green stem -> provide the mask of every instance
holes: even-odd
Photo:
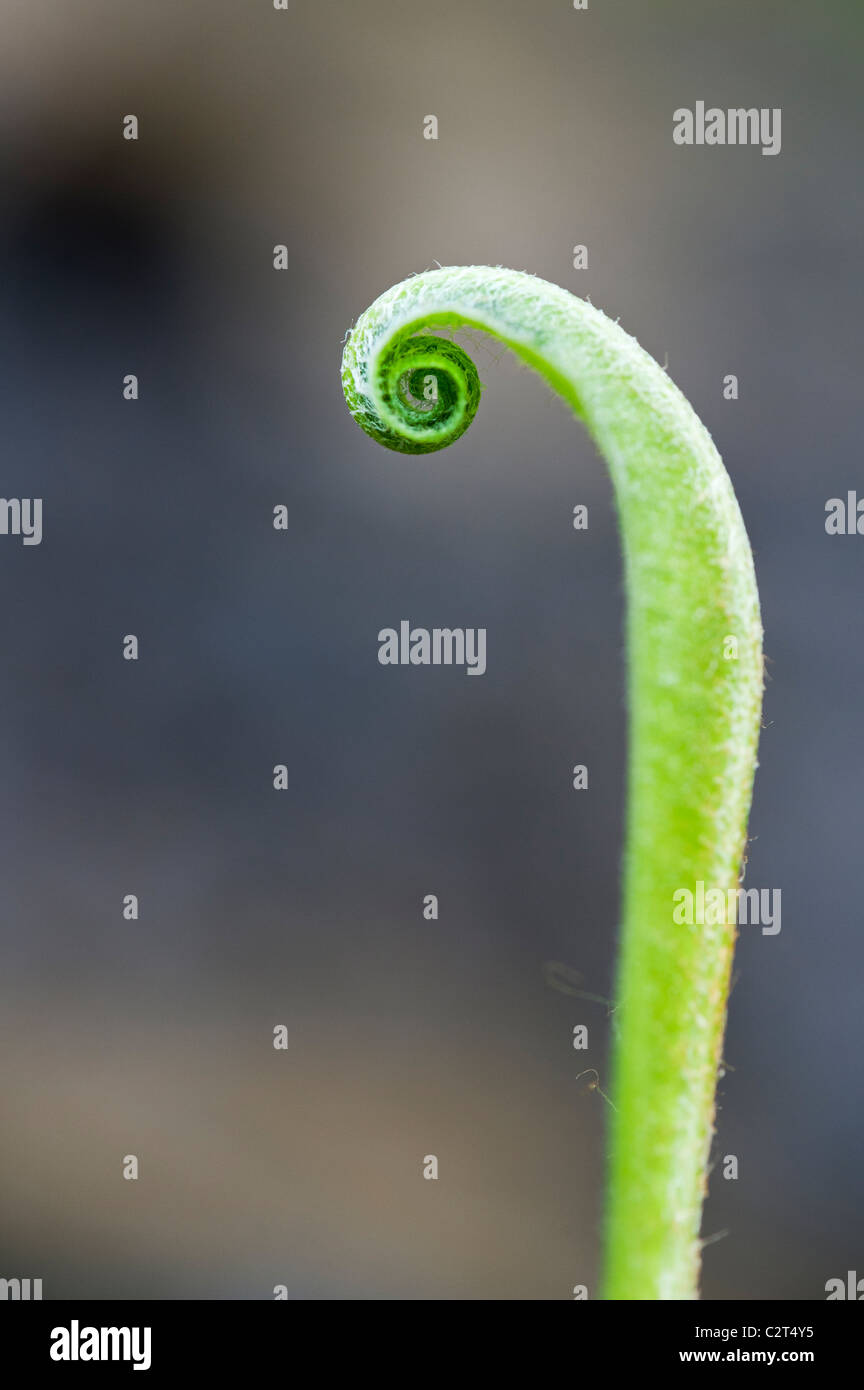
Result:
[[[629,765],[621,954],[616,999],[604,1297],[615,1299],[690,1299],[698,1297],[699,1232],[736,925],[677,925],[673,917],[675,891],[737,887],[755,764],[762,691],[761,622],[751,552],[731,483],[708,433],[667,375],[637,343],[604,314],[558,287],[523,273],[491,267],[454,267],[423,273],[388,290],[361,316],[346,344],[341,372],[346,399],[356,421],[377,441],[407,454],[433,451],[460,437],[474,416],[481,392],[475,368],[461,348],[429,330],[475,328],[495,336],[540,373],[582,419],[611,470],[621,527],[627,596],[629,719]]]

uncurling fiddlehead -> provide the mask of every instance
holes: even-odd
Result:
[[[491,334],[539,372],[582,419],[611,471],[621,529],[627,600],[629,753],[621,944],[616,1000],[604,1295],[616,1299],[687,1299],[697,1297],[700,1223],[736,924],[678,924],[672,916],[676,892],[698,886],[737,888],[752,788],[762,695],[761,621],[751,551],[730,480],[707,431],[662,368],[614,321],[563,289],[524,273],[493,267],[447,267],[408,278],[382,295],[358,320],[343,350],[342,379],[349,410],[364,430],[381,444],[404,453],[428,453],[457,440],[474,418],[481,392],[476,369],[464,351],[434,330],[472,328]]]

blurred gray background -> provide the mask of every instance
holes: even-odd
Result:
[[[608,1077],[606,1008],[549,987],[545,964],[562,961],[591,994],[612,994],[624,786],[623,593],[610,481],[581,428],[538,380],[482,339],[472,346],[487,389],[474,427],[453,449],[423,459],[390,454],[360,434],[343,405],[338,372],[344,331],[381,290],[434,262],[508,264],[590,296],[664,362],[713,433],[731,474],[754,545],[771,664],[747,885],[782,889],[782,934],[741,929],[715,1151],[739,1155],[738,1183],[713,1175],[704,1226],[706,1299],[823,1299],[826,1279],[862,1270],[860,767],[862,539],[825,535],[825,499],[862,486],[860,410],[861,6],[796,0],[596,0],[581,14],[567,0],[293,1],[285,14],[266,0],[3,0],[0,63],[0,333],[4,495],[44,498],[43,545],[0,538],[0,737],[2,741],[2,1275],[43,1278],[45,1298],[270,1298],[277,1282],[298,1299],[566,1299],[577,1282],[597,1293],[605,1104],[582,1069]],[[379,667],[376,633],[400,621],[488,628],[488,674]],[[783,152],[674,146],[671,112],[700,100],[721,106],[783,107]],[[589,764],[590,791],[570,790],[573,763]],[[440,895],[440,921],[422,921],[424,894]],[[139,635],[141,660],[120,659],[125,633]],[[122,920],[124,894],[140,895],[140,921]],[[589,505],[589,531],[572,532],[572,506]],[[288,764],[289,791],[271,790],[273,764]],[[125,113],[140,118],[138,143],[120,138]],[[140,401],[123,401],[122,378],[139,374]],[[572,1050],[574,1024],[589,1025],[589,1052]],[[740,400],[722,400],[724,374],[739,375]],[[290,270],[272,270],[273,244],[288,245]],[[421,1179],[426,1153],[440,1158],[439,1182]],[[271,528],[276,504],[290,508],[287,535]],[[572,269],[574,244],[589,246],[589,269]],[[138,1183],[121,1178],[128,1153],[141,1161]],[[439,117],[438,143],[421,138],[428,113]],[[278,1023],[289,1027],[289,1051],[271,1047]]]

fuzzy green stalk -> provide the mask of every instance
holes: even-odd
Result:
[[[736,926],[677,923],[675,892],[738,888],[754,772],[762,696],[761,619],[751,551],[732,486],[708,432],[662,368],[615,321],[563,289],[524,273],[492,267],[448,267],[411,277],[384,293],[359,319],[345,345],[341,374],[347,403],[357,423],[378,442],[404,453],[430,452],[457,440],[474,418],[481,390],[474,365],[461,348],[433,330],[479,329],[506,344],[565,399],[586,427],[611,471],[621,528],[627,604],[629,751],[621,942],[613,1046],[611,1133],[606,1212],[604,1298],[679,1301],[698,1297],[701,1217]]]

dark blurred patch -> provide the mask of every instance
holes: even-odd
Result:
[[[9,309],[18,321],[26,324],[29,337],[36,331],[84,337],[102,320],[132,315],[163,320],[176,304],[180,278],[181,249],[176,227],[161,209],[165,190],[129,173],[129,158],[107,150],[92,152],[74,167],[44,168],[38,181],[8,179],[3,197],[7,213],[0,226],[0,244],[9,291]]]

